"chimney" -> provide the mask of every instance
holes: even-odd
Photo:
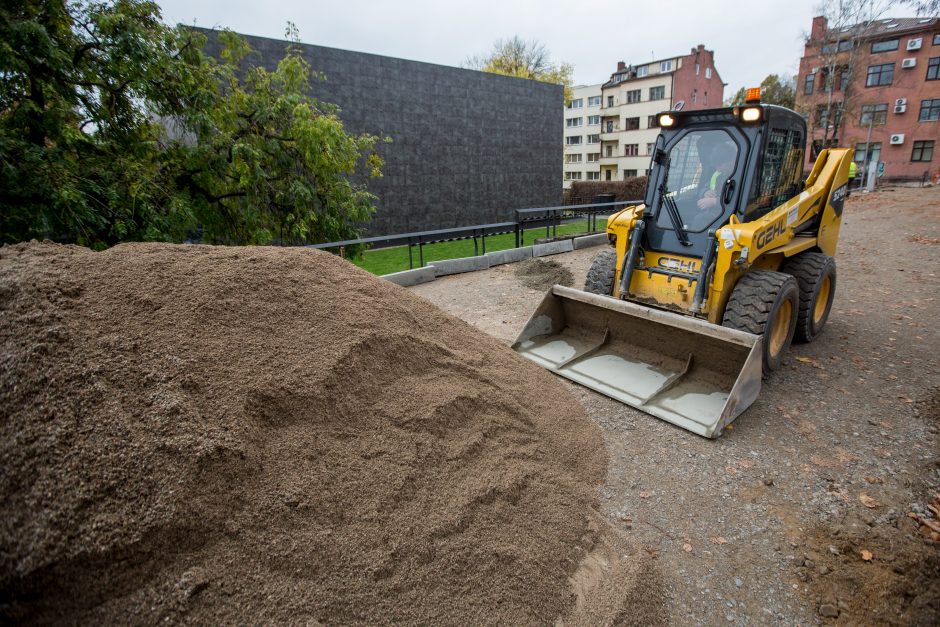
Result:
[[[624,61],[619,61],[617,65],[617,70],[618,72],[622,71],[626,69],[626,66]]]
[[[823,39],[826,33],[828,26],[827,18],[823,16],[813,17],[810,38],[817,41]]]

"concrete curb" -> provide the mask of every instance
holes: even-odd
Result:
[[[597,234],[579,237],[573,239],[573,244],[574,250],[578,250],[595,246],[599,246],[608,244],[608,237],[606,233]]]
[[[472,257],[436,261],[429,265],[434,268],[437,276],[442,276],[468,272],[489,269],[490,263],[488,256],[478,256]]]
[[[428,282],[435,280],[436,276],[435,268],[431,266],[426,267],[397,272],[380,276],[382,278],[401,286],[406,287]]]
[[[533,254],[532,246],[523,247],[486,253],[486,256],[489,260],[490,267],[499,265],[521,261],[531,258]]]
[[[574,251],[572,240],[567,239],[565,240],[533,245],[533,256],[538,257]]]

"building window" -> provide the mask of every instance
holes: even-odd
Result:
[[[572,164],[581,163],[582,159],[582,154],[566,154],[565,157],[565,163]]]
[[[877,53],[897,50],[899,46],[899,39],[895,38],[894,39],[871,43],[871,53]]]
[[[613,97],[612,95],[607,97],[607,107],[613,107],[614,105],[614,95]]]
[[[637,144],[625,144],[625,156],[630,157],[634,156],[638,156],[639,152],[638,153],[639,145]]]
[[[589,134],[587,137],[587,143],[590,144],[596,144],[600,143],[600,141],[599,134]]]
[[[804,82],[804,95],[812,95],[815,81],[815,73],[810,73],[805,77]]]
[[[926,141],[914,141],[911,161],[918,162],[928,162],[932,160],[932,156],[934,145],[934,140],[928,140]]]
[[[919,117],[919,121],[937,121],[940,117],[940,99],[929,99],[927,100],[922,100]]]
[[[637,71],[637,77],[639,78],[648,76],[648,72],[649,70],[648,66],[642,66],[637,68],[636,73]]]
[[[847,68],[843,68],[840,74],[840,79],[839,90],[845,91],[848,85],[850,76],[849,70]]]
[[[583,104],[583,99],[579,98],[580,99],[575,99],[570,102],[568,106],[569,109],[576,108],[582,108]]]
[[[587,100],[587,107],[599,107],[601,104],[601,96],[590,96]]]
[[[582,136],[567,136],[565,140],[566,145],[580,145],[582,142]]]
[[[658,128],[659,126],[658,115],[652,115],[648,117],[648,123],[647,128]]]
[[[697,77],[700,73],[700,65],[701,64],[697,63],[695,65],[695,74]]]
[[[613,157],[613,145],[609,145],[604,148],[606,148],[606,152],[605,156],[608,157]]]
[[[615,128],[615,124],[614,120],[607,120],[606,125],[606,130],[605,132],[609,133],[614,132]]]
[[[692,95],[691,99],[692,103],[696,103],[697,101],[697,89],[694,89],[692,93]]]
[[[658,86],[656,87],[651,87],[649,91],[649,96],[650,100],[659,100],[665,98],[665,86]]]
[[[934,34],[932,42],[933,45],[940,45],[940,33],[936,33],[938,34]]]
[[[881,142],[873,142],[871,145],[870,150],[867,149],[865,143],[860,143],[856,144],[854,161],[861,163],[864,163],[872,161],[877,161],[880,156]]]
[[[574,118],[566,118],[566,127],[570,128],[574,127],[578,127],[582,126],[583,118],[579,117]]]
[[[712,71],[713,70],[709,67],[710,68],[706,68],[705,77],[707,79],[711,79]]]
[[[663,73],[672,71],[673,65],[672,59],[667,61],[662,61],[660,64],[660,72],[664,72]]]
[[[611,181],[612,179],[612,174],[614,170],[607,169],[605,173],[606,179],[607,181]]]
[[[888,105],[886,104],[870,104],[861,106],[861,114],[859,122],[860,126],[866,126],[870,124],[877,125],[882,125],[886,123]]]
[[[869,66],[866,82],[866,87],[891,85],[893,81],[894,67],[895,63],[875,65]]]
[[[832,103],[832,105],[818,105],[816,111],[816,123],[820,128],[825,128],[831,125],[836,126],[841,126],[842,110],[842,103]]]
[[[587,162],[589,163],[593,163],[598,162],[600,157],[600,153],[588,153],[587,156]]]
[[[938,80],[940,77],[940,57],[929,58],[926,79],[927,80]]]
[[[641,101],[641,90],[637,89],[638,90],[631,90],[626,92],[626,101],[629,105],[629,103],[636,103]]]
[[[704,97],[703,104],[707,106],[708,102],[707,93],[707,91],[704,91]]]
[[[632,118],[625,118],[624,120],[625,126],[625,130],[635,130],[639,129],[639,117]]]
[[[591,181],[599,181],[600,179],[600,173],[596,171],[592,172],[587,172],[586,175],[586,180]]]
[[[647,143],[646,146],[646,155],[651,155],[653,150],[654,144],[655,143]]]
[[[582,173],[579,171],[575,172],[565,172],[565,177],[564,177],[566,181],[575,180],[581,180]]]
[[[587,120],[587,124],[590,125],[599,125],[601,120],[601,116],[599,115],[591,115],[593,116],[588,116]]]
[[[624,172],[624,180],[631,178],[635,178],[637,175],[637,170],[635,169],[625,169]]]

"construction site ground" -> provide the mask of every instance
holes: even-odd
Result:
[[[940,543],[929,538],[929,528],[940,483],[940,188],[897,188],[851,196],[846,206],[839,249],[837,293],[826,331],[812,344],[794,344],[782,369],[765,379],[759,399],[717,440],[704,439],[564,380],[603,431],[610,458],[606,482],[599,487],[604,514],[654,556],[667,587],[672,622],[682,624],[936,624],[940,617]],[[533,268],[519,274],[513,264],[451,277],[410,289],[505,343],[510,344],[542,297],[542,289],[533,289]],[[599,247],[546,258],[570,270],[579,288]]]

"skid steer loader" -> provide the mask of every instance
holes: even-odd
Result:
[[[607,234],[613,248],[600,253],[588,273],[584,291],[556,286],[549,291],[514,343],[515,351],[562,376],[705,437],[716,437],[758,397],[762,377],[780,366],[793,338],[811,342],[821,331],[829,315],[836,284],[835,254],[852,155],[851,149],[822,149],[807,179],[801,180],[807,127],[801,115],[783,107],[759,104],[759,94],[751,94],[745,106],[693,111],[668,111],[657,116],[661,132],[655,144],[644,203],[627,207],[608,219]]]

